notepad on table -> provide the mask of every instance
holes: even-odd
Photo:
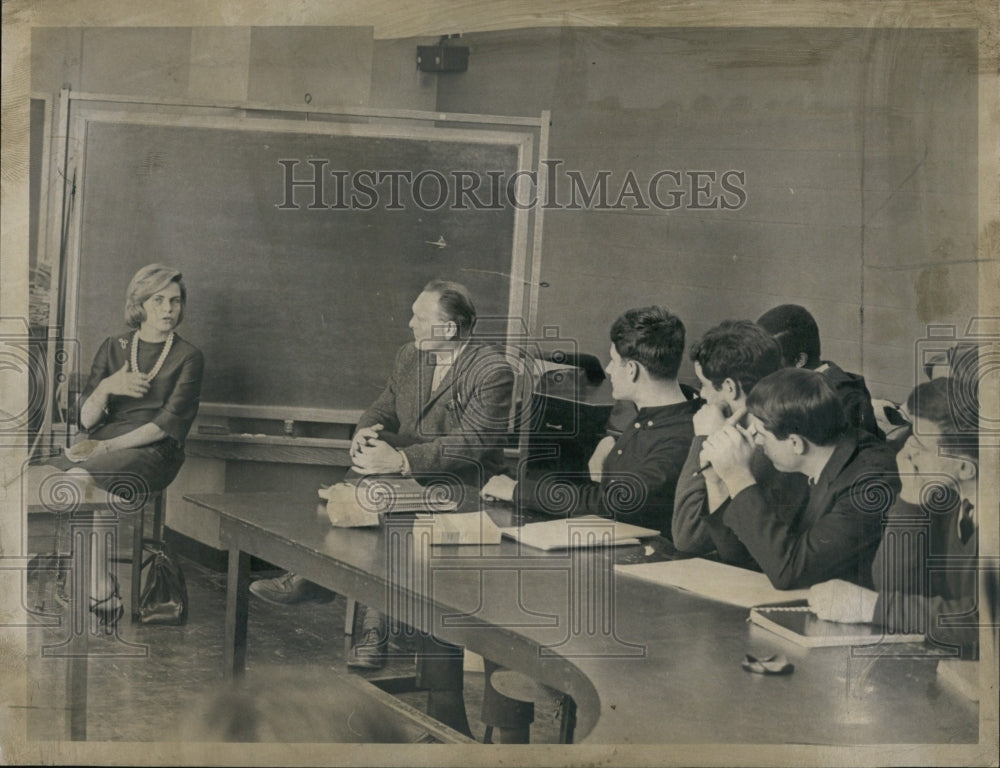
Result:
[[[809,590],[778,590],[773,587],[765,574],[700,558],[691,558],[682,560],[624,565],[616,565],[617,572],[659,584],[693,592],[707,598],[747,608],[762,604],[779,602],[785,600],[806,598]]]
[[[775,604],[754,606],[750,613],[749,621],[804,647],[821,647],[855,645],[870,645],[884,643],[923,642],[923,634],[887,634],[882,627],[871,624],[843,623],[823,620],[810,610],[807,600],[795,600]]]
[[[437,484],[424,486],[412,478],[397,476],[377,476],[348,481],[357,487],[357,502],[367,510],[383,514],[396,513],[429,512],[447,512],[457,509],[457,502],[450,494],[448,486]]]
[[[660,535],[658,530],[612,520],[593,515],[564,518],[526,524],[519,527],[510,527],[500,529],[503,535],[535,548],[546,550],[566,549],[593,546],[618,546],[638,544],[640,539]]]
[[[485,512],[478,511],[465,513],[451,513],[443,515],[417,514],[418,523],[430,523],[432,527],[431,532],[431,545],[462,545],[481,544],[486,545],[499,544],[501,539],[500,529]]]

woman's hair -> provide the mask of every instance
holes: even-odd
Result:
[[[141,268],[136,273],[129,284],[126,294],[124,313],[125,322],[129,328],[136,329],[147,319],[142,306],[147,300],[172,282],[176,282],[180,290],[181,307],[177,322],[178,326],[183,318],[186,301],[186,290],[180,271],[163,265],[154,263]]]
[[[458,330],[458,339],[464,339],[470,336],[476,320],[476,310],[470,294],[466,287],[456,282],[441,280],[432,280],[424,287],[423,292],[437,293],[439,300],[439,307],[444,320],[455,322]]]
[[[835,443],[847,426],[840,400],[821,374],[806,369],[784,368],[761,379],[747,397],[747,410],[762,422],[764,427],[780,440],[786,439],[792,434],[797,434],[807,439],[815,445],[826,446]]]

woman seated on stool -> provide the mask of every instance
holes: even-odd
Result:
[[[96,354],[87,383],[80,397],[80,426],[89,432],[88,439],[78,443],[50,463],[78,481],[84,489],[79,498],[86,498],[86,489],[91,483],[125,500],[140,510],[146,495],[165,489],[177,474],[184,460],[183,443],[198,410],[204,363],[202,352],[174,332],[183,316],[187,293],[179,271],[159,264],[150,264],[137,271],[127,289],[124,314],[127,326],[135,331],[107,338]],[[92,609],[105,625],[113,623],[124,613],[114,578],[110,578],[102,599],[100,590],[92,591]]]

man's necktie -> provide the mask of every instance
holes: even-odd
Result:
[[[433,367],[433,371],[431,385],[431,393],[435,392],[440,386],[443,380],[451,366],[451,357],[445,354],[431,354],[430,360]]]

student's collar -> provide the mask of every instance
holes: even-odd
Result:
[[[857,447],[857,439],[849,433],[839,438],[832,453],[820,471],[815,477],[806,475],[810,486],[818,486],[822,480],[828,483],[830,478],[836,477],[847,463]]]

